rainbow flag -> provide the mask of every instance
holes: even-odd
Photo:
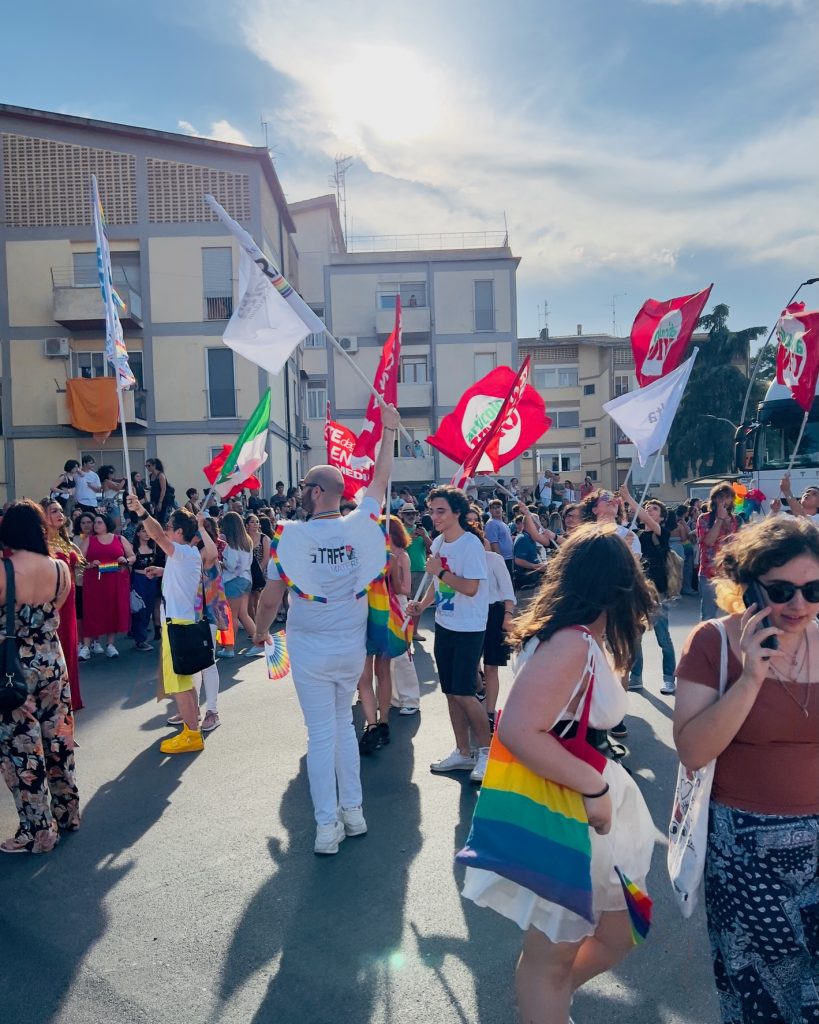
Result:
[[[653,900],[621,872],[619,868],[615,866],[615,870],[621,882],[623,888],[631,926],[633,944],[637,945],[644,941],[648,933],[651,923]]]
[[[591,843],[588,820],[581,794],[536,775],[517,760],[500,741],[496,730],[492,739],[487,767],[466,845],[455,857],[458,862],[467,866],[492,871],[573,912],[593,923],[591,872]]]
[[[368,605],[367,646],[369,650],[384,654],[391,658],[399,657],[409,649],[412,641],[413,623],[409,620],[406,631],[402,628],[405,614],[397,598],[390,590],[386,576],[374,582],[368,589]]]
[[[92,214],[96,237],[98,274],[106,322],[106,334],[105,349],[106,357],[115,374],[118,388],[125,389],[136,386],[136,379],[130,367],[118,310],[125,310],[125,305],[114,287],[111,266],[110,249],[105,217],[100,197],[96,176],[91,174],[92,198]]]
[[[100,575],[119,571],[124,567],[118,562],[107,562],[105,563],[100,563],[97,569],[99,578]]]

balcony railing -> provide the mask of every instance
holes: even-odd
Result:
[[[349,253],[356,252],[434,250],[483,248],[503,248],[508,246],[508,235],[504,230],[488,231],[394,235],[351,236],[347,240],[347,249]]]
[[[105,324],[105,314],[98,280],[85,271],[75,272],[71,267],[51,267],[53,293],[53,312],[54,320],[69,329],[78,330],[99,328]],[[126,308],[119,311],[120,320],[124,328],[141,328],[143,324],[141,294],[128,281],[120,278],[114,280],[114,286]]]
[[[205,319],[209,321],[216,320],[229,320],[233,312],[233,296],[227,296],[223,297],[205,297]]]

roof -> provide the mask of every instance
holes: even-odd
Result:
[[[473,249],[378,251],[331,254],[330,259],[331,266],[405,263],[422,262],[442,262],[502,259],[514,261],[516,268],[522,258],[514,256],[508,246]]]
[[[346,241],[344,237],[335,195],[331,194],[324,195],[290,203],[289,210],[291,214],[295,215],[321,209],[328,209],[334,233],[336,237],[340,251],[346,252]]]
[[[83,128],[141,140],[154,140],[191,146],[208,151],[258,160],[275,200],[287,230],[292,233],[296,233],[296,227],[292,219],[284,193],[268,150],[264,147],[248,146],[179,133],[122,124],[73,115],[22,107],[0,103],[0,114],[35,124],[50,124],[64,127]]]

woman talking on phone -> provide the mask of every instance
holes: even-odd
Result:
[[[715,760],[704,877],[708,927],[723,1024],[795,1022],[819,1019],[819,870],[819,626],[819,530],[806,520],[776,517],[747,527],[723,544],[715,562],[714,585],[719,606],[730,613],[719,622],[701,622],[690,635],[678,666],[674,734],[680,760],[692,770]],[[723,640],[720,625],[727,636],[727,669],[724,694],[719,696]]]

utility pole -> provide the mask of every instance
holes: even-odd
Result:
[[[346,173],[353,161],[353,157],[337,155],[335,159],[335,171],[329,178],[329,184],[335,189],[338,209],[342,217],[344,238],[346,243],[348,235],[347,222]]]
[[[619,293],[612,295],[611,303],[612,317],[612,334],[615,338],[617,336],[616,317],[616,299],[619,297],[624,297],[629,293]]]

